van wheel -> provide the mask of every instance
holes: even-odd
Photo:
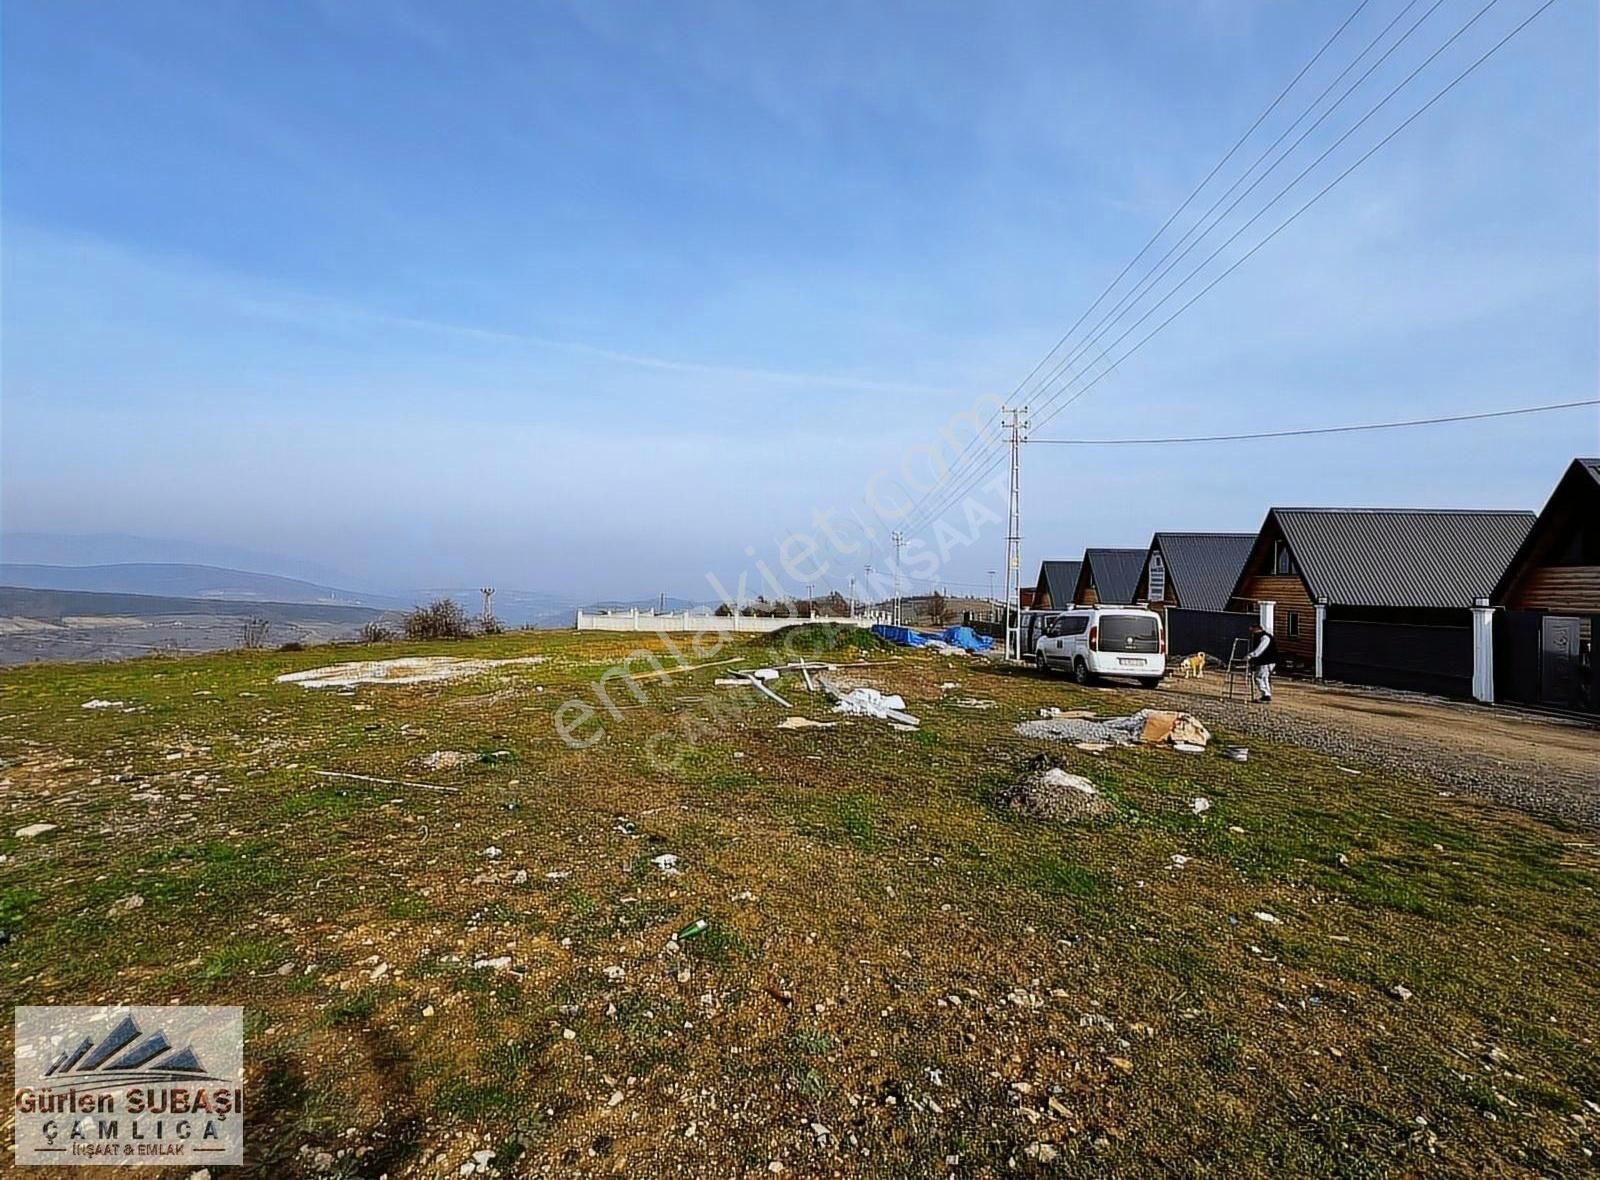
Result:
[[[1088,667],[1086,662],[1082,657],[1078,657],[1073,665],[1074,678],[1079,685],[1086,686],[1093,684],[1095,679]]]
[[[1149,689],[1154,689],[1158,688],[1161,682],[1162,677],[1141,677],[1138,682],[1142,688]]]

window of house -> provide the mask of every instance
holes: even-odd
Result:
[[[1273,570],[1276,575],[1291,575],[1294,571],[1292,555],[1285,541],[1274,541],[1273,560]]]
[[[1147,600],[1151,602],[1158,602],[1165,600],[1166,578],[1163,559],[1159,553],[1152,553],[1149,560],[1148,575]]]
[[[1298,637],[1299,633],[1299,614],[1295,611],[1289,611],[1287,617],[1287,635],[1292,638]]]

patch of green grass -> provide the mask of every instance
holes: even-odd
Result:
[[[1111,881],[1101,874],[1082,865],[1052,854],[1044,854],[1027,861],[1023,868],[1023,875],[1028,884],[1046,892],[1086,899],[1099,897],[1112,889]]]
[[[209,982],[225,981],[267,970],[285,957],[286,951],[282,941],[274,938],[244,937],[230,940],[212,948],[203,955],[200,970],[200,977]]]
[[[705,930],[684,939],[681,944],[684,953],[699,961],[720,965],[729,963],[737,957],[745,957],[750,952],[747,944],[735,933],[714,919],[709,919]]]

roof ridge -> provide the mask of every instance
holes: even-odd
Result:
[[[1447,515],[1537,515],[1536,511],[1529,509],[1455,508],[1385,508],[1363,507],[1311,507],[1275,506],[1268,511],[1275,513],[1286,512],[1313,513]]]

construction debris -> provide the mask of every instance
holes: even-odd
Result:
[[[1112,808],[1089,779],[1055,767],[1048,766],[1001,790],[1001,800],[1012,810],[1035,819],[1070,823],[1111,813]]]
[[[1167,744],[1187,752],[1200,752],[1210,740],[1210,732],[1191,714],[1156,710],[1142,710],[1128,717],[1093,720],[1072,714],[1054,712],[1044,719],[1023,721],[1014,730],[1023,737],[1071,741],[1083,748],[1092,745],[1102,749],[1110,745],[1143,744]]]
[[[838,697],[833,711],[841,714],[873,717],[915,726],[919,724],[918,719],[904,711],[905,702],[899,695],[887,695],[874,688],[860,686]]]
[[[833,728],[837,723],[831,722],[821,722],[797,715],[791,715],[778,724],[777,728],[787,730],[819,728]]]

